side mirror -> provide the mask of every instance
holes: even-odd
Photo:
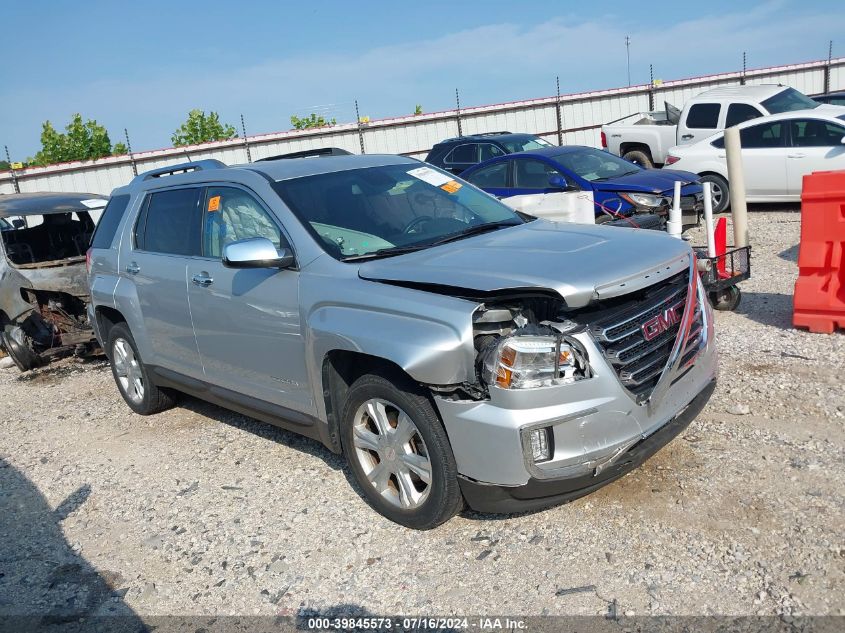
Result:
[[[256,237],[230,243],[225,246],[223,252],[223,266],[230,268],[276,268],[283,269],[292,267],[296,261],[293,255],[288,249],[281,249],[277,250],[275,246],[268,238]]]
[[[19,229],[26,228],[26,224],[24,220],[22,219],[13,219],[11,223],[14,229]]]
[[[566,178],[560,175],[552,175],[549,179],[549,184],[550,188],[552,188],[567,191],[571,191],[576,189],[567,182]]]

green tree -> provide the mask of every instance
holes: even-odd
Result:
[[[115,156],[127,155],[129,152],[128,148],[126,144],[122,142],[117,142],[112,148],[112,155]]]
[[[237,137],[236,129],[231,125],[221,123],[218,113],[212,111],[207,114],[199,109],[194,109],[189,112],[187,120],[172,134],[171,139],[175,147],[197,144],[212,141],[231,139]]]
[[[423,114],[423,109],[421,105],[419,104],[418,103],[415,107],[414,115],[419,115]]]
[[[300,130],[327,126],[336,125],[336,119],[333,118],[328,120],[323,117],[312,112],[309,116],[301,118],[293,114],[290,118],[291,123],[294,129]]]
[[[112,147],[107,130],[95,120],[90,119],[84,122],[81,115],[78,113],[73,115],[71,121],[65,128],[65,133],[58,132],[49,120],[42,124],[41,142],[42,148],[33,158],[28,159],[27,163],[34,165],[45,165],[53,163],[77,160],[91,160],[111,155]]]
[[[10,163],[4,160],[0,160],[0,171],[6,171],[10,169]]]

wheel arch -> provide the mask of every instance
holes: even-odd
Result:
[[[327,352],[322,359],[320,375],[321,376],[322,396],[328,427],[328,448],[339,455],[342,451],[340,436],[340,414],[349,388],[357,379],[366,374],[375,374],[391,380],[399,375],[410,383],[419,384],[402,367],[393,361],[380,357],[356,351],[341,349],[334,349]]]
[[[114,308],[107,306],[96,306],[94,312],[96,323],[96,328],[100,337],[100,341],[107,356],[109,352],[106,348],[110,332],[113,326],[119,323],[127,323],[126,319],[120,311]]]

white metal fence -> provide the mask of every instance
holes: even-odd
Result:
[[[599,145],[599,127],[604,123],[650,108],[650,101],[658,107],[665,101],[680,107],[689,98],[706,89],[721,85],[738,84],[783,83],[808,94],[845,89],[845,61],[844,57],[827,60],[669,81],[659,84],[610,89],[432,113],[377,120],[360,125],[352,123],[317,129],[272,133],[192,146],[135,153],[127,156],[110,157],[94,161],[74,162],[0,173],[0,193],[48,191],[70,191],[108,194],[113,189],[130,181],[134,173],[191,160],[215,158],[229,164],[245,163],[272,155],[328,146],[339,147],[358,154],[363,146],[365,153],[399,153],[423,158],[431,147],[440,140],[459,135],[504,130],[536,133],[557,144],[559,133],[563,144]]]

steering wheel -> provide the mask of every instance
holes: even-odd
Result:
[[[407,234],[412,232],[416,228],[420,225],[426,222],[433,221],[434,217],[427,215],[422,215],[415,218],[408,223],[404,228],[402,232],[403,234]]]

